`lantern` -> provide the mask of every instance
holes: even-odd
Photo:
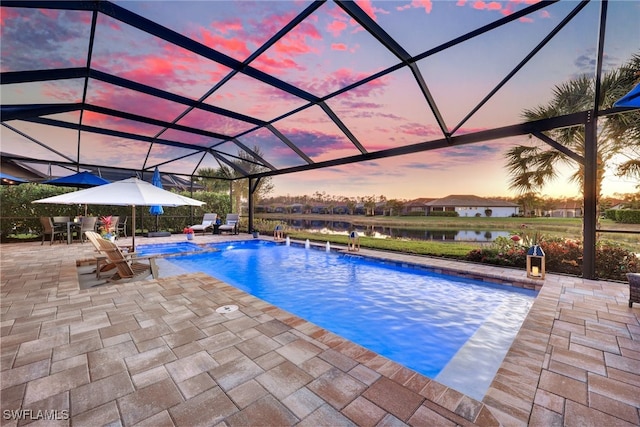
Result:
[[[535,279],[544,279],[545,275],[545,253],[539,245],[534,245],[528,249],[526,257],[526,267],[527,277]]]

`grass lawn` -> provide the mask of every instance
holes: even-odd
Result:
[[[427,241],[392,239],[383,239],[361,236],[360,241],[361,247],[373,249],[424,255],[440,256],[450,258],[462,258],[472,250],[480,247],[480,244],[455,242],[451,243]],[[345,235],[313,233],[298,231],[290,231],[286,233],[293,239],[300,240],[308,239],[311,241],[336,243],[338,244],[347,245],[349,238]]]

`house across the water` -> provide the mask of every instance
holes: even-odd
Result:
[[[432,212],[457,212],[460,217],[473,217],[477,216],[490,217],[509,217],[519,215],[520,208],[518,204],[502,200],[494,200],[472,195],[450,195],[443,198],[434,200],[426,203],[428,214]]]

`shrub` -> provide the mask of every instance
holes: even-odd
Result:
[[[624,209],[620,209],[615,211],[615,221],[620,223],[633,224],[640,224],[640,210]]]
[[[428,216],[451,217],[457,217],[459,216],[458,212],[452,211],[433,211],[429,212]]]
[[[556,238],[544,240],[539,243],[545,254],[546,267],[547,271],[581,276],[582,272],[582,255],[583,251],[581,243],[571,240],[567,240],[560,238]]]
[[[616,214],[617,210],[615,209],[608,209],[604,211],[604,217],[607,219],[615,221],[616,219]]]
[[[551,239],[540,239],[539,244],[545,253],[546,271],[581,276],[583,264],[583,245],[579,241],[555,238]],[[634,253],[619,246],[608,243],[599,243],[596,249],[596,277],[604,279],[625,281],[627,272],[638,272],[640,261]],[[509,238],[499,237],[494,242],[491,247],[473,250],[466,255],[465,259],[469,261],[505,266],[525,268],[526,264],[526,251],[528,246],[523,246]]]
[[[603,278],[626,281],[626,273],[639,271],[639,258],[632,252],[613,244],[603,244],[596,247],[596,277]]]

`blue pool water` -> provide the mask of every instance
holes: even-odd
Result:
[[[200,251],[204,250],[199,245],[188,242],[178,242],[176,243],[150,244],[136,246],[136,253],[142,256],[148,256],[162,254],[172,254],[188,252]]]
[[[208,245],[220,251],[169,258],[169,261],[189,271],[202,271],[228,283],[429,377],[435,378],[472,336],[483,326],[481,341],[493,341],[493,336],[505,334],[503,330],[486,333],[486,324],[510,324],[513,319],[501,320],[513,312],[526,314],[536,294],[532,291],[483,283],[380,262],[360,257],[252,240]],[[522,319],[516,319],[517,324],[506,346],[513,340]]]

